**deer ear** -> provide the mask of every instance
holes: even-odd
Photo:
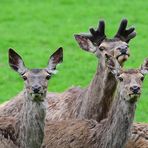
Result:
[[[148,74],[148,59],[147,57],[144,61],[144,64],[142,65],[140,70],[142,74]]]
[[[48,72],[54,74],[56,72],[56,68],[57,64],[64,62],[63,61],[63,48],[61,47],[58,49],[50,56],[47,69]]]
[[[14,50],[10,48],[9,51],[9,64],[12,69],[16,71],[20,74],[23,75],[27,70],[27,68],[26,68],[24,63],[20,55],[17,54]]]
[[[118,76],[120,72],[121,68],[120,69],[120,65],[116,59],[110,55],[107,54],[105,55],[107,60],[107,65],[111,72],[116,76]]]
[[[74,35],[74,36],[80,47],[81,48],[86,51],[90,52],[95,53],[97,49],[90,40],[86,37],[84,36],[86,35]]]

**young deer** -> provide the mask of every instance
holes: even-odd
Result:
[[[40,148],[44,137],[44,126],[45,126],[44,122],[46,114],[46,110],[45,106],[46,100],[46,94],[48,85],[48,81],[54,73],[57,64],[61,63],[63,60],[63,49],[59,48],[57,51],[52,54],[48,62],[48,64],[47,68],[41,69],[27,69],[22,59],[14,50],[10,49],[9,50],[9,63],[11,68],[19,73],[23,79],[25,84],[25,87],[22,99],[23,99],[23,104],[20,113],[17,118],[16,121],[15,133],[18,139],[17,138],[17,143],[19,147],[24,148]]]
[[[50,122],[47,126],[45,132],[45,137],[43,147],[48,148],[70,148],[68,147],[75,148],[83,148],[81,147],[90,148],[123,148],[127,142],[130,131],[132,125],[137,101],[141,95],[141,91],[142,85],[144,78],[144,74],[148,73],[148,59],[146,59],[144,63],[140,69],[136,69],[122,70],[116,63],[116,59],[110,58],[108,62],[108,66],[111,71],[115,76],[116,80],[118,81],[118,85],[115,97],[115,100],[109,112],[109,116],[105,119],[99,123],[93,120],[67,120]]]

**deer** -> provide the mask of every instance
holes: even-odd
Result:
[[[143,65],[138,69],[131,69],[125,70],[120,67],[117,62],[115,58],[110,58],[107,64],[113,74],[114,74],[117,81],[118,85],[115,96],[115,100],[112,105],[107,118],[106,118],[100,122],[96,122],[95,120],[91,119],[73,119],[58,121],[54,121],[48,122],[47,126],[45,129],[45,136],[42,148],[60,148],[62,147],[67,148],[71,147],[72,148],[83,148],[81,147],[90,148],[123,148],[126,146],[131,129],[134,117],[136,106],[136,104],[140,97],[141,93],[142,85],[144,80],[144,76],[148,73],[148,58],[145,60]]]
[[[130,55],[129,47],[128,42],[136,36],[135,28],[133,27],[126,29],[128,21],[125,19],[123,19],[116,34],[115,34],[114,38],[110,39],[107,38],[105,34],[105,21],[101,20],[97,29],[91,28],[90,29],[91,34],[81,34],[75,35],[75,38],[81,48],[86,51],[94,54],[99,60],[96,73],[93,79],[90,84],[85,91],[79,98],[82,97],[81,99],[78,99],[77,107],[75,113],[76,111],[76,116],[79,118],[84,118],[97,120],[99,123],[102,119],[106,118],[108,113],[114,97],[114,93],[116,89],[117,82],[114,76],[110,71],[105,65],[106,60],[105,55],[103,51],[107,52],[116,58],[122,67],[123,67],[124,64],[128,59]],[[98,111],[98,106],[100,106],[99,110]]]
[[[55,72],[57,64],[61,63],[63,60],[63,51],[62,46],[58,49],[50,56],[47,67],[43,69],[28,69],[25,65],[20,55],[16,53],[13,49],[9,49],[9,64],[12,69],[17,72],[18,72],[24,81],[25,87],[23,95],[23,104],[19,115],[15,118],[13,120],[14,125],[10,124],[4,128],[5,124],[1,124],[4,122],[0,122],[1,123],[0,130],[4,131],[6,132],[2,132],[3,138],[0,142],[2,142],[2,140],[8,140],[9,134],[10,136],[15,138],[10,138],[10,139],[16,146],[14,147],[29,148],[40,148],[42,144],[44,136],[44,132],[46,111],[46,95],[47,91],[48,83],[52,76]],[[9,125],[13,129],[13,134],[8,129]],[[5,122],[7,122],[11,119],[7,117],[5,117]],[[3,118],[0,120],[4,121],[4,117],[0,117]],[[7,145],[6,143],[6,147],[10,147]],[[7,132],[7,137],[6,135]]]

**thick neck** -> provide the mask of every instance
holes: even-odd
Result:
[[[79,96],[82,98],[77,100],[82,100],[82,103],[78,111],[78,117],[81,118],[93,119],[99,121],[107,117],[110,107],[114,97],[114,93],[116,89],[116,85],[117,85],[116,81],[114,77],[110,72],[104,62],[103,64],[99,63],[97,67],[97,71],[93,79],[87,89]]]
[[[100,147],[102,143],[106,148],[124,148],[125,145],[128,139],[129,133],[130,135],[130,130],[133,122],[135,110],[136,106],[135,103],[131,103],[127,101],[126,100],[126,99],[120,96],[120,90],[118,90],[117,93],[115,100],[109,113],[109,115],[108,117],[102,125],[102,136],[98,135],[101,140],[100,140],[101,142]],[[104,138],[105,140],[105,141],[103,140]]]
[[[20,120],[21,124],[20,131],[19,129],[19,134],[20,140],[19,138],[20,146],[22,148],[39,148],[41,147],[44,136],[44,129],[45,111],[45,107],[44,102],[42,102],[30,101],[33,99],[26,93],[24,94],[25,98],[24,103],[22,107],[22,111]]]

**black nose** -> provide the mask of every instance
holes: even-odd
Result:
[[[36,85],[37,86],[33,86],[32,89],[34,92],[34,93],[38,93],[40,91],[41,87]]]
[[[135,85],[131,87],[130,86],[130,90],[134,93],[138,93],[140,89],[140,87]]]
[[[126,54],[127,53],[127,49],[128,49],[127,45],[123,45],[119,47],[120,51],[122,54]]]

